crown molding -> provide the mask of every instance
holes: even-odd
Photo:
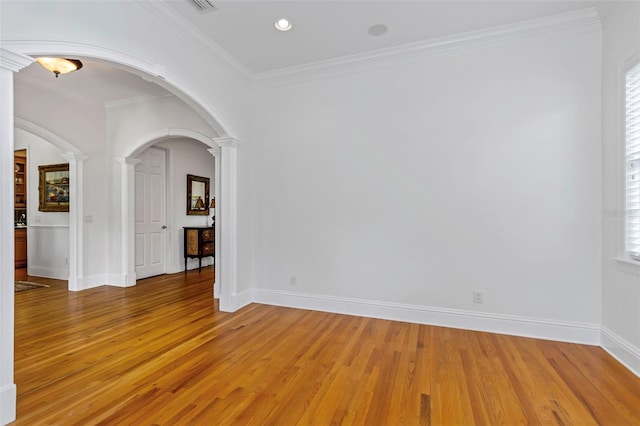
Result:
[[[471,47],[492,45],[508,40],[532,37],[552,33],[580,30],[601,30],[601,23],[595,8],[587,8],[582,10],[504,25],[414,43],[321,61],[252,75],[254,83],[282,84],[297,80],[313,78],[323,75],[337,75],[361,70],[420,57],[441,55],[447,52]]]
[[[154,14],[179,35],[184,38],[186,33],[192,37],[202,45],[206,47],[206,49],[217,61],[225,66],[231,71],[235,73],[239,73],[242,77],[250,81],[252,77],[252,72],[238,60],[196,28],[187,20],[168,6],[162,2],[148,1],[133,2]]]

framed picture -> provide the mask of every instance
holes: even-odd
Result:
[[[206,177],[203,177],[187,174],[187,215],[202,215],[207,216],[209,213],[209,201],[210,179]]]
[[[68,163],[60,164],[38,166],[39,172],[39,205],[38,210],[45,212],[69,212],[69,167]]]

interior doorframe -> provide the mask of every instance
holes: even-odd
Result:
[[[61,155],[69,165],[70,193],[74,194],[69,204],[69,251],[68,256],[69,262],[68,291],[78,291],[83,289],[83,209],[83,169],[84,161],[88,158],[72,144],[50,131],[20,117],[14,117],[14,126],[39,137],[64,151]]]
[[[215,162],[216,214],[215,228],[216,236],[215,279],[212,297],[219,297],[219,310],[227,312],[233,312],[248,303],[237,295],[237,151],[241,141],[231,137],[214,138],[188,129],[162,129],[145,136],[129,146],[125,152],[125,156],[117,159],[121,164],[121,193],[122,243],[121,247],[122,259],[122,286],[135,286],[135,253],[133,209],[134,191],[133,182],[135,165],[139,161],[136,156],[150,146],[163,139],[182,137],[199,141],[208,146]],[[171,223],[171,229],[175,228],[175,223]]]

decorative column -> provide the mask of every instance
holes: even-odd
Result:
[[[214,148],[211,153],[216,157],[216,174],[220,177],[216,181],[216,238],[216,251],[215,264],[216,280],[219,284],[219,306],[221,311],[232,312],[240,308],[237,298],[237,193],[238,189],[237,180],[237,150],[240,145],[240,141],[232,137],[214,138],[215,143],[220,147],[219,156]]]
[[[69,205],[69,268],[68,289],[71,291],[78,291],[84,289],[83,280],[83,255],[84,251],[83,242],[83,183],[84,179],[83,172],[83,163],[88,157],[72,152],[62,153],[62,157],[69,163],[69,188],[72,199]]]
[[[120,282],[112,284],[124,287],[134,286],[136,284],[135,263],[134,259],[135,247],[135,238],[134,234],[135,224],[135,207],[134,200],[135,192],[123,189],[130,188],[135,182],[135,166],[141,162],[141,159],[129,158],[120,158],[116,159],[121,163],[121,175],[122,183],[121,188],[123,188],[121,196],[121,275]]]
[[[14,81],[13,74],[32,63],[33,58],[0,48],[0,424],[8,424],[16,419],[16,387],[14,380],[14,266],[15,262],[14,239]]]
[[[214,193],[216,197],[215,233],[216,237],[215,240],[214,273],[213,298],[220,298],[220,269],[218,266],[218,253],[222,254],[219,235],[220,223],[218,216],[218,202],[220,202],[220,166],[221,148],[219,147],[208,149],[208,151],[214,158],[214,171],[215,175],[214,184]]]

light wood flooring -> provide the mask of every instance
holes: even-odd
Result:
[[[209,266],[200,273],[176,274],[142,280],[133,288],[102,287],[75,293],[66,291],[66,282],[28,277],[33,281],[47,283],[52,287],[16,293],[15,379],[18,389],[18,425],[349,425],[517,425],[640,425],[640,381],[600,348],[350,316],[252,304],[233,314],[219,312],[212,296],[213,269]]]

